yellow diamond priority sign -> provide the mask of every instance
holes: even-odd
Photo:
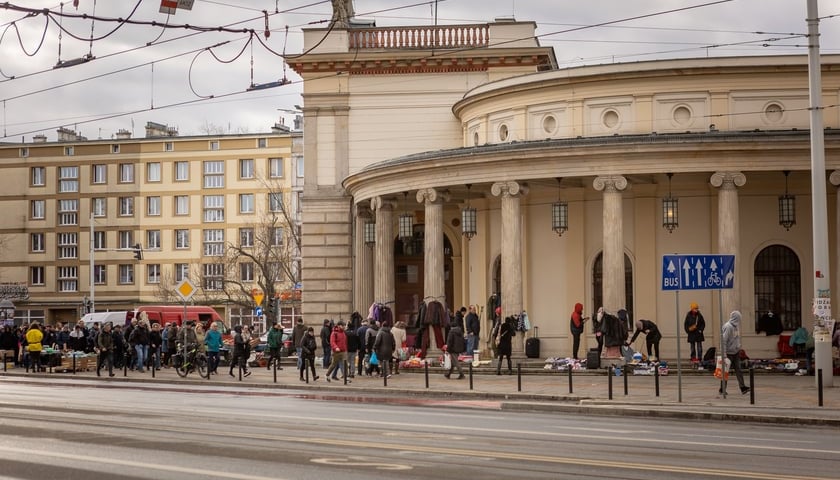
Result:
[[[187,279],[183,279],[176,287],[176,291],[178,294],[186,303],[196,291],[196,287]]]

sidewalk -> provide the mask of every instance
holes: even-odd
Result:
[[[75,379],[102,381],[160,382],[175,385],[241,386],[249,388],[271,388],[318,391],[326,398],[330,393],[373,395],[383,398],[382,403],[399,399],[445,399],[449,401],[491,401],[504,410],[571,412],[598,415],[624,415],[666,417],[686,419],[710,419],[785,424],[799,424],[840,426],[840,381],[835,378],[835,387],[823,389],[823,407],[818,406],[818,393],[814,376],[756,373],[754,386],[755,404],[750,405],[750,395],[741,395],[733,375],[728,387],[729,395],[725,398],[718,394],[719,382],[710,373],[703,375],[683,375],[681,399],[676,372],[659,378],[660,392],[656,397],[654,376],[633,375],[627,376],[628,394],[624,394],[624,377],[606,376],[606,369],[598,372],[574,372],[572,378],[572,393],[570,393],[568,372],[530,372],[521,376],[521,392],[516,371],[511,375],[496,376],[494,371],[485,367],[476,370],[471,391],[469,379],[446,379],[440,367],[429,367],[428,389],[423,369],[402,370],[400,375],[393,375],[384,387],[384,378],[356,377],[347,386],[341,381],[326,382],[323,368],[318,368],[319,381],[301,382],[293,363],[278,371],[276,384],[273,371],[254,367],[251,376],[240,380],[229,376],[227,367],[220,367],[219,373],[206,380],[193,373],[183,380],[171,369],[159,370],[153,380],[150,372],[143,373],[116,371],[116,377],[97,377],[94,372],[26,374],[23,368],[0,372],[0,376],[51,378],[62,383]],[[610,400],[608,385],[611,378],[613,391]],[[746,372],[745,379],[749,385],[749,376]]]

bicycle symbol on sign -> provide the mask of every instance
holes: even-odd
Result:
[[[722,286],[723,282],[721,278],[717,273],[718,272],[714,271],[712,272],[711,272],[706,280],[706,285],[710,287],[719,286],[717,287]]]

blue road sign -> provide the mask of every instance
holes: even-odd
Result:
[[[263,313],[263,309],[260,307],[256,307],[255,310],[255,316],[259,317],[260,315],[261,317]]]
[[[663,255],[662,290],[691,290],[714,289],[733,289],[735,278],[735,255]]]

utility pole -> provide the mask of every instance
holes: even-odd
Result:
[[[94,289],[95,282],[94,267],[95,269],[94,254],[95,249],[94,234],[94,213],[93,208],[91,208],[89,230],[90,228],[90,251],[89,255],[90,271],[89,280],[90,278],[89,289],[89,306],[88,313],[95,313],[95,293]]]

